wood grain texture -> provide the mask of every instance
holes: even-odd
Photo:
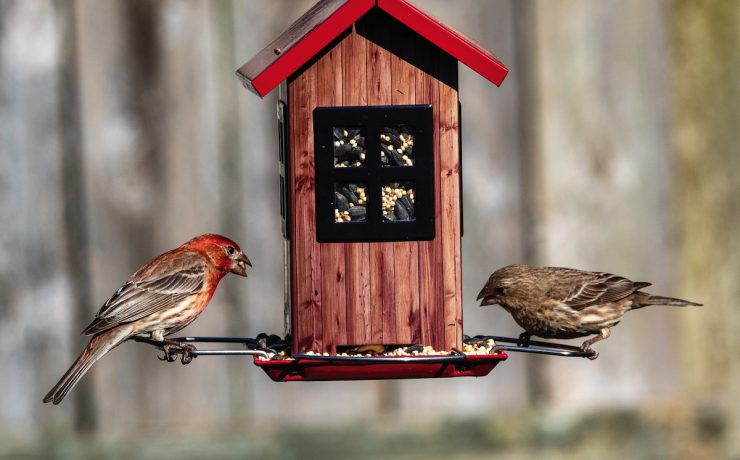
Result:
[[[347,274],[346,286],[347,294],[346,312],[347,316],[347,344],[365,344],[370,343],[371,336],[370,277],[370,243],[347,243],[345,247]],[[367,40],[353,32],[341,42],[341,46],[344,50],[341,71],[343,78],[343,106],[367,106]]]
[[[431,241],[423,241],[418,243],[419,269],[419,307],[421,343],[432,346],[438,350],[446,349],[442,308],[442,267],[440,205],[440,189],[439,184],[435,183],[434,191],[435,215],[435,239]],[[433,104],[433,136],[434,174],[435,178],[440,177],[439,120],[439,82],[428,74],[416,68],[416,86],[415,95],[417,104]]]
[[[460,218],[459,199],[460,195],[458,140],[458,96],[455,90],[444,84],[440,84],[440,97],[439,101],[440,119],[439,141],[441,154],[441,169],[440,174],[441,196],[440,211],[443,265],[443,295],[445,338],[445,345],[461,347],[462,343],[462,300],[460,242]]]
[[[397,242],[393,243],[396,286],[395,299],[396,333],[396,338],[399,343],[418,343],[421,339],[421,333],[419,310],[418,242],[412,241],[410,242]],[[391,101],[393,105],[407,105],[415,103],[415,69],[411,64],[392,54],[391,59]],[[417,200],[425,198],[417,196]]]
[[[295,217],[293,267],[296,350],[336,353],[336,346],[370,343],[422,343],[443,351],[461,345],[462,300],[461,295],[458,130],[457,91],[418,68],[353,31],[291,83],[292,91],[314,90],[314,96],[290,94],[296,104],[292,110],[294,146],[292,150],[294,168],[293,187],[294,192],[293,213]],[[433,107],[433,151],[424,154],[435,156],[435,215],[435,240],[422,242],[352,243],[316,243],[314,189],[312,111],[317,106],[408,105],[429,102]],[[414,62],[424,62],[424,68],[437,57],[432,50],[420,50]]]
[[[314,64],[288,84],[289,108],[291,114],[290,145],[291,156],[292,222],[291,248],[293,253],[291,274],[292,282],[293,313],[292,317],[294,338],[293,349],[298,352],[317,351],[322,349],[323,319],[321,309],[321,252],[315,237],[315,205],[312,112],[317,102],[317,65]]]
[[[336,346],[345,344],[347,340],[347,317],[346,313],[347,297],[345,284],[348,270],[345,264],[345,256],[346,244],[342,243],[319,244],[321,255],[321,272],[322,324],[323,350],[314,350],[336,354]],[[337,68],[341,68],[344,56],[342,46],[335,46],[317,61],[317,106],[336,106],[342,104],[343,72],[337,72]]]
[[[396,343],[395,293],[395,281],[394,250],[393,244],[383,243],[370,243],[371,334],[374,343]],[[389,52],[373,43],[369,43],[367,61],[367,100],[369,105],[386,105],[391,103],[391,60],[392,56]]]

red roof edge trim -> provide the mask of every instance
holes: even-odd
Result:
[[[487,53],[456,32],[452,30],[405,0],[377,0],[380,8],[418,33],[422,36],[499,87],[508,73],[508,69],[492,54]]]
[[[342,32],[375,6],[375,0],[351,0],[337,10],[326,20],[309,33],[288,50],[276,61],[250,82],[244,81],[250,85],[246,86],[262,97],[266,95],[286,78],[308,61]]]

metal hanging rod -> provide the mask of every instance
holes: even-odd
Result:
[[[578,357],[594,359],[599,355],[594,350],[584,351],[576,346],[559,343],[529,340],[525,344],[521,339],[494,335],[479,335],[466,339],[467,343],[485,342],[491,338],[495,343],[492,352],[501,351],[538,354],[567,357]],[[195,349],[191,350],[177,349],[171,350],[173,355],[186,353],[193,357],[202,356],[261,356],[268,359],[272,358],[278,351],[270,347],[264,347],[257,339],[244,337],[236,337],[187,336],[170,339],[171,342],[214,344],[234,344],[243,345],[244,349]],[[373,362],[382,358],[372,357],[347,357],[297,354],[291,357],[300,360],[310,359],[317,360],[337,360]],[[453,362],[465,358],[456,354],[445,357],[406,357],[412,360],[428,359],[432,362],[441,360]],[[137,337],[133,340],[162,348],[163,343],[147,338]]]
[[[595,350],[583,351],[579,347],[560,343],[530,340],[525,343],[519,338],[514,338],[490,335],[478,335],[470,339],[473,341],[485,341],[491,338],[495,343],[494,350],[539,354],[554,356],[571,357],[578,357],[594,359],[599,355]]]
[[[256,355],[269,359],[275,352],[275,350],[262,348],[258,340],[253,338],[231,337],[210,337],[206,336],[200,337],[195,337],[187,336],[168,339],[174,342],[192,343],[231,344],[240,344],[244,346],[244,349],[207,349],[203,350],[199,349],[189,350],[187,353],[194,357],[201,356],[228,356],[245,355],[252,356]],[[141,337],[134,337],[135,341],[152,345],[161,349],[164,343],[150,339]],[[172,350],[172,354],[183,354],[184,349]]]

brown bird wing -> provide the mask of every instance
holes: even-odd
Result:
[[[145,266],[136,273],[105,302],[90,325],[82,333],[92,335],[108,330],[118,325],[134,321],[170,307],[190,296],[199,292],[203,288],[206,263],[198,253],[186,252],[172,258],[160,257]]]
[[[596,272],[580,272],[575,276],[567,277],[563,286],[567,288],[567,294],[560,299],[565,304],[574,309],[579,310],[591,305],[599,303],[606,303],[618,301],[632,294],[637,290],[650,285],[650,283],[640,282],[634,282],[626,278],[608,273]]]

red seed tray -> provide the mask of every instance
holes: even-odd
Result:
[[[275,382],[297,381],[377,380],[391,379],[445,378],[470,376],[477,377],[485,376],[500,362],[508,358],[507,353],[500,352],[484,355],[444,355],[357,357],[296,354],[291,360],[265,360],[255,357],[254,364],[261,368]]]

